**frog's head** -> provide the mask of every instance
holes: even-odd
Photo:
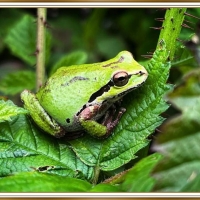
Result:
[[[131,53],[127,51],[122,51],[114,58],[107,62],[109,63],[102,66],[108,69],[109,67],[110,74],[110,80],[105,87],[104,92],[102,95],[97,98],[99,102],[102,101],[108,100],[112,101],[116,101],[123,97],[126,94],[134,89],[135,89],[141,86],[146,80],[148,76],[148,73],[145,68],[135,61]]]
[[[131,53],[127,51],[122,51],[115,57],[117,58],[119,63],[117,64],[116,71],[113,72],[112,77],[113,86],[115,89],[123,92],[123,90],[128,91],[126,90],[137,88],[143,83],[144,83],[148,76],[148,73],[145,68],[135,61]]]

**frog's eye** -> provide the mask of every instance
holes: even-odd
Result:
[[[126,85],[129,79],[129,75],[125,72],[120,72],[116,73],[113,77],[113,81],[115,86],[120,86],[118,87]]]

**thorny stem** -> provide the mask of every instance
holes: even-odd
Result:
[[[158,42],[157,47],[158,49],[160,45],[161,44],[159,44],[161,40],[165,40],[167,49],[170,53],[169,58],[171,60],[173,60],[176,48],[176,41],[179,36],[183,22],[185,13],[186,12],[186,8],[168,8],[166,12],[162,26],[161,28],[160,26],[161,31]]]
[[[37,41],[36,52],[37,58],[36,71],[36,75],[37,79],[36,81],[36,85],[37,91],[43,83],[44,82],[45,70],[45,33],[46,15],[46,8],[38,8],[37,11]]]

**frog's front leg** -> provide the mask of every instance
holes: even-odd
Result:
[[[86,132],[93,136],[94,137],[103,138],[107,138],[111,133],[114,128],[118,123],[121,117],[126,110],[124,109],[126,108],[119,108],[121,109],[117,112],[115,108],[116,107],[111,107],[106,113],[103,120],[102,124],[99,123],[93,120],[91,120],[92,117],[96,115],[100,108],[98,105],[93,105],[95,106],[90,106],[86,108],[80,113],[79,118],[80,123]]]
[[[49,116],[40,104],[37,98],[34,94],[27,90],[24,90],[21,94],[21,98],[24,104],[25,109],[27,109],[32,118],[37,125],[46,132],[58,138],[59,138],[65,135],[65,130],[61,127],[60,127],[58,123]]]

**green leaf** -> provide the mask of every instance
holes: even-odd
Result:
[[[98,38],[97,39],[97,48],[100,53],[108,59],[113,57],[119,53],[117,52],[123,51],[121,50],[127,49],[127,48],[124,41],[122,37],[110,35],[110,37],[107,33],[106,35],[102,35]]]
[[[200,173],[200,161],[199,157],[200,147],[199,142],[200,144],[200,98],[191,105],[186,109],[182,109],[182,114],[170,119],[169,121],[162,126],[161,130],[162,134],[158,137],[156,142],[154,145],[154,150],[159,151],[163,155],[163,159],[158,163],[153,174],[157,181],[154,189],[155,191],[176,192],[200,191],[199,177]]]
[[[8,46],[11,50],[14,55],[17,56],[23,60],[27,63],[31,65],[35,65],[36,63],[36,57],[33,55],[36,50],[36,22],[34,18],[28,15],[24,15],[19,21],[19,22],[14,25],[12,29],[11,28],[8,34],[4,41]]]
[[[114,186],[109,184],[100,183],[102,184],[98,184],[95,186],[90,190],[88,191],[91,192],[122,192],[122,191],[118,186]]]
[[[29,15],[24,15],[10,30],[7,35],[7,36],[4,41],[6,44],[11,50],[13,54],[21,59],[33,67],[36,63],[36,58],[34,54],[36,51],[36,19]],[[45,50],[46,56],[46,62],[48,62],[49,54],[50,56],[51,40],[51,36],[49,32],[46,32],[46,52]]]
[[[11,8],[7,8],[5,9],[1,9],[0,16],[1,19],[5,19],[0,21],[0,28],[1,26],[0,32],[0,36],[4,38],[7,34],[8,32],[13,26],[24,14],[22,9],[20,9],[14,8],[16,9]]]
[[[12,9],[6,8],[8,9],[1,9],[0,15],[0,19],[5,19],[0,21],[0,28],[1,26],[0,33],[0,51],[1,53],[5,46],[3,39],[6,37],[8,31],[11,29],[15,22],[18,22],[16,21],[20,19],[23,14],[23,13],[22,9],[20,13],[20,9]],[[8,16],[10,17],[7,17]]]
[[[85,192],[89,190],[92,186],[88,182],[81,180],[73,178],[65,177],[53,174],[48,174],[36,172],[24,172],[13,176],[5,177],[1,179],[0,180],[0,192]]]
[[[192,106],[195,105],[196,101],[199,99],[200,93],[200,84],[199,86],[200,70],[198,69],[196,70],[191,71],[185,75],[182,79],[180,84],[174,89],[174,91],[169,93],[167,97],[174,106],[180,110],[184,110],[187,109]]]
[[[21,71],[20,71],[7,74],[2,80],[1,78],[0,87],[0,91],[7,95],[14,95],[20,92],[25,89],[24,87],[26,87],[26,89],[32,90],[35,86],[35,79],[36,81],[35,73],[31,71],[25,70]]]
[[[12,117],[13,117],[20,114],[25,114],[28,112],[25,109],[18,107],[17,106],[13,104],[13,102],[9,100],[7,101],[0,100],[0,122],[11,121]]]
[[[164,46],[157,50],[152,59],[146,67],[149,73],[149,76],[145,84],[140,88],[131,93],[124,98],[124,105],[127,110],[112,134],[108,139],[102,141],[94,139],[87,135],[86,136],[70,142],[72,149],[76,154],[86,165],[95,167],[95,172],[97,175],[99,170],[106,171],[110,171],[120,167],[136,157],[135,153],[146,146],[149,142],[146,138],[163,122],[163,118],[158,116],[168,108],[168,106],[163,99],[163,95],[169,90],[169,86],[165,84],[168,77],[170,63],[165,62],[168,55]]]
[[[75,156],[73,152],[66,143],[63,143],[63,139],[57,139],[42,132],[35,127],[24,115],[16,116],[11,122],[4,122],[0,124],[0,177],[11,175],[20,172],[33,171],[37,171],[46,173],[57,174],[63,176],[85,178],[90,180],[93,172],[93,169],[87,166],[83,163]]]
[[[193,63],[194,63],[194,57],[188,49],[182,45],[181,47],[181,45],[177,45],[175,55],[174,61],[173,59],[172,64],[173,68],[175,66],[182,66],[187,65]]]
[[[194,173],[192,178],[190,179],[189,183],[188,183],[179,191],[182,192],[186,191],[189,192],[195,192],[200,191],[199,189],[200,185],[200,175],[198,175]]]
[[[51,74],[52,74],[59,68],[64,66],[68,66],[75,65],[84,64],[86,62],[87,58],[87,54],[85,52],[81,51],[77,51],[73,52],[64,56],[52,67]]]
[[[120,186],[120,187],[123,191],[130,192],[151,192],[153,187],[155,183],[155,179],[152,177],[150,173],[151,173],[154,167],[162,157],[160,154],[156,153],[153,154],[139,161],[131,170],[126,173],[124,177],[124,181]]]

